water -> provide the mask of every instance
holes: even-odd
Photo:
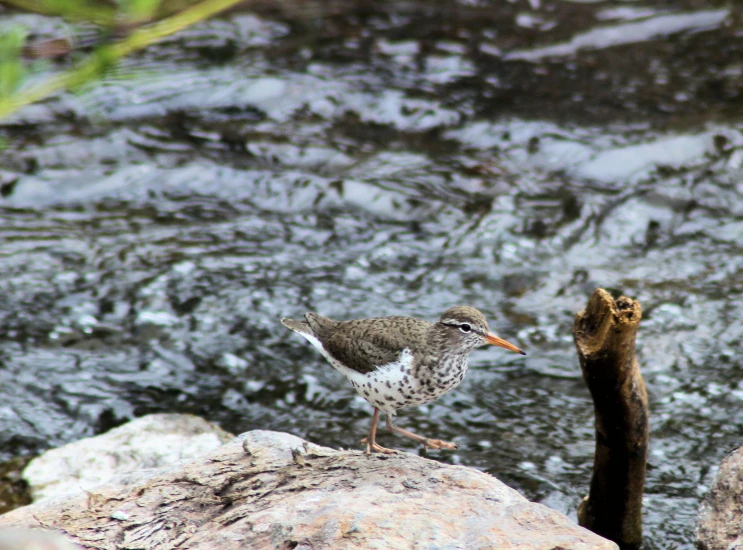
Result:
[[[400,313],[434,319],[450,305],[469,304],[481,308],[498,334],[529,351],[526,359],[494,348],[472,353],[472,369],[459,389],[432,404],[401,412],[398,422],[413,431],[460,443],[459,451],[433,454],[434,458],[487,470],[524,494],[572,516],[589,484],[593,450],[593,405],[582,381],[571,335],[573,318],[598,286],[639,299],[644,309],[637,350],[649,392],[652,430],[645,511],[646,548],[692,548],[695,511],[725,452],[737,445],[743,430],[740,342],[743,221],[743,137],[737,125],[739,17],[728,5],[692,2],[558,2],[360,5],[299,4],[281,13],[234,14],[191,30],[127,61],[104,83],[24,110],[0,128],[8,148],[0,154],[0,459],[25,456],[101,431],[152,411],[190,412],[218,422],[234,433],[258,428],[287,431],[322,444],[353,449],[368,430],[371,410],[312,348],[277,322],[311,309],[339,319]],[[414,442],[382,435],[381,444],[416,452]]]

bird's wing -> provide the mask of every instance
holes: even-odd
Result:
[[[425,321],[403,317],[397,318],[393,317],[381,319],[368,319],[364,322],[350,321],[340,323],[338,329],[324,342],[324,346],[328,353],[347,367],[363,374],[372,372],[380,367],[399,360],[404,349],[409,349],[413,352],[418,351],[417,347],[411,343],[421,341],[417,337],[420,333],[425,332],[430,325]],[[384,321],[384,330],[380,330],[378,323]]]

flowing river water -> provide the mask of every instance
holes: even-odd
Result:
[[[459,450],[429,456],[489,471],[530,498],[572,515],[589,485],[594,441],[592,402],[580,374],[571,334],[573,319],[597,286],[638,299],[644,309],[637,350],[651,401],[651,442],[645,505],[645,548],[692,548],[695,511],[724,454],[739,443],[743,429],[743,363],[739,357],[743,326],[743,137],[739,126],[743,73],[740,12],[728,2],[674,1],[496,0],[480,2],[283,2],[204,23],[125,61],[102,82],[25,109],[0,124],[4,148],[0,156],[0,460],[32,455],[157,410],[201,414],[235,433],[256,429],[287,431],[321,444],[356,448],[370,426],[371,410],[310,346],[280,325],[279,318],[313,310],[338,319],[406,313],[433,320],[450,305],[469,304],[482,309],[496,333],[529,351],[525,359],[493,347],[473,352],[469,375],[457,390],[429,405],[401,412],[398,421],[407,429],[458,442]],[[61,23],[6,13],[0,25],[30,24],[38,40],[68,32]],[[381,444],[419,453],[415,443],[381,433]],[[70,63],[65,58],[43,68],[47,72]]]

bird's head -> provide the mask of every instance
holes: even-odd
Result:
[[[467,306],[457,306],[449,309],[442,314],[436,325],[446,344],[450,348],[468,352],[485,344],[495,345],[523,355],[527,355],[521,349],[490,332],[485,316],[477,309]]]

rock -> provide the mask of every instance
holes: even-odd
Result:
[[[39,530],[25,530],[12,529],[0,531],[0,550],[80,550],[80,547],[55,534]]]
[[[120,476],[82,495],[61,499],[47,499],[0,516],[0,528],[42,526],[66,532],[69,539],[87,548],[188,548],[192,550],[273,549],[431,549],[435,548],[581,550],[617,549],[616,545],[580,527],[560,513],[526,499],[490,475],[464,467],[447,465],[409,454],[367,455],[360,451],[338,451],[310,444],[292,435],[255,430],[242,435],[209,454],[189,462]]]
[[[83,492],[111,479],[115,474],[146,468],[156,468],[202,455],[217,448],[234,437],[217,426],[193,415],[179,414],[154,414],[136,419],[101,435],[80,440],[47,452],[31,461],[23,472],[23,477],[30,487],[33,500]]]
[[[743,548],[743,488],[743,447],[739,447],[725,457],[722,462],[714,483],[701,505],[697,520],[696,533],[696,545],[699,550],[731,550]]]

